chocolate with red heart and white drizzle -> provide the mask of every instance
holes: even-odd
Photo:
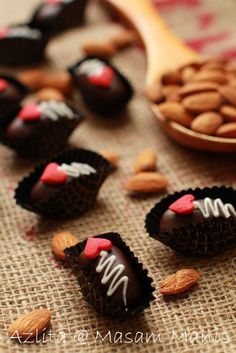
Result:
[[[70,182],[72,179],[77,178],[84,176],[88,176],[92,174],[96,174],[96,169],[89,165],[85,163],[73,162],[69,164],[65,163],[60,164],[53,162],[47,165],[44,170],[40,178],[32,188],[30,196],[31,200],[35,203],[40,203],[46,200],[55,193],[56,190],[66,183]]]
[[[79,65],[76,71],[79,75],[86,75],[88,78],[89,82],[93,85],[100,87],[109,88],[111,85],[115,74],[112,68],[102,61],[97,58],[93,58],[83,62],[81,65]]]
[[[33,29],[26,25],[18,25],[20,26],[8,27],[4,27],[0,28],[0,41],[1,39],[12,38],[29,38],[38,40],[42,38],[42,32],[37,29]]]
[[[129,260],[122,251],[109,240],[104,238],[94,237],[87,240],[84,250],[80,254],[78,258],[78,263],[80,268],[88,270],[93,278],[97,277],[96,284],[100,282],[100,290],[108,297],[109,297],[113,305],[124,308],[126,312],[130,306],[134,306],[142,300],[142,284],[136,272],[133,268]]]
[[[196,199],[195,201],[195,196],[191,194],[186,194],[180,198],[170,205],[168,209],[162,216],[160,222],[160,232],[168,232],[178,228],[186,226],[190,224],[196,224],[200,222],[214,218],[221,217],[226,218],[232,217],[236,217],[236,211],[234,206],[230,203],[224,203],[220,198],[212,199],[208,197],[201,199]]]

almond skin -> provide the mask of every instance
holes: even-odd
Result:
[[[51,100],[64,101],[65,99],[65,98],[60,91],[53,88],[43,88],[36,93],[36,97],[38,101],[45,100]]]
[[[160,289],[160,293],[164,295],[174,295],[182,293],[188,291],[192,286],[196,284],[200,277],[200,273],[196,270],[192,269],[183,269],[176,272],[176,273],[169,276],[161,283]]]
[[[209,135],[213,135],[216,131],[223,123],[223,119],[221,115],[217,113],[213,112],[207,112],[201,114],[194,119],[191,125],[192,130],[200,133]]]
[[[151,172],[156,170],[157,166],[157,158],[156,153],[153,149],[149,148],[147,148],[138,156],[134,164],[134,171],[135,173],[146,172]]]
[[[196,73],[197,72],[195,68],[191,67],[187,67],[182,70],[182,81],[185,83],[190,82],[194,77]]]
[[[211,82],[192,82],[187,84],[180,89],[179,93],[181,97],[185,97],[189,95],[206,92],[217,91],[217,90],[219,86],[217,83]]]
[[[219,93],[215,92],[204,92],[206,93],[201,93],[192,95],[185,98],[182,102],[184,107],[189,111],[195,113],[202,113],[208,111],[215,110],[219,108],[221,103],[221,98]]]
[[[138,37],[136,32],[135,31],[122,29],[120,32],[115,35],[114,36],[112,39],[112,43],[114,44],[116,48],[123,48],[132,44],[138,41]]]
[[[51,314],[49,310],[47,309],[39,309],[32,311],[20,317],[12,323],[8,329],[9,336],[12,336],[17,330],[17,336],[22,337],[20,338],[25,338],[29,337],[29,334],[32,334],[30,338],[34,338],[34,337],[39,335],[46,329],[47,329],[50,323],[51,318]]]
[[[142,172],[133,176],[123,184],[123,188],[131,192],[138,193],[153,193],[162,191],[166,190],[167,186],[168,186],[168,182],[167,178],[163,175],[159,173],[151,172]]]
[[[235,88],[228,85],[223,85],[225,86],[220,86],[218,90],[219,90],[220,95],[226,100],[234,106],[236,106],[236,90]]]
[[[219,84],[223,84],[227,83],[227,78],[225,74],[225,73],[220,70],[202,70],[204,71],[199,71],[194,77],[193,81],[197,82],[201,82],[205,81],[218,83]]]
[[[101,57],[106,58],[111,56],[114,55],[114,54],[116,50],[115,45],[111,42],[100,43],[95,41],[91,41],[86,43],[83,45],[83,51],[88,55],[92,55]]]
[[[28,69],[30,70],[25,70],[20,72],[17,76],[19,80],[20,81],[30,89],[30,90],[35,91],[39,90],[39,89],[43,88],[43,83],[46,73],[44,70],[40,69]]]
[[[220,112],[225,118],[228,122],[236,122],[236,108],[232,106],[228,105],[224,105],[220,108]]]
[[[51,244],[52,250],[56,257],[64,261],[67,259],[65,252],[64,254],[64,249],[76,245],[78,242],[78,238],[74,236],[74,235],[70,233],[65,231],[57,234],[52,238]]]
[[[102,150],[100,153],[105,159],[109,161],[112,166],[113,170],[117,169],[118,165],[119,157],[120,159],[119,155],[111,151],[106,150]]]
[[[216,134],[219,137],[236,138],[236,122],[230,122],[232,123],[227,123],[222,125],[217,129]]]
[[[183,126],[190,127],[192,120],[193,120],[191,116],[180,103],[176,102],[166,102],[161,104],[160,105],[159,103],[158,108],[160,112],[164,117],[168,119],[176,122]]]

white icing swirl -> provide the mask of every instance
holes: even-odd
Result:
[[[9,30],[8,38],[9,37],[23,37],[27,38],[29,37],[34,39],[38,39],[41,38],[41,33],[39,30],[35,29],[31,29],[30,27],[26,26],[17,26],[15,27],[11,27]]]
[[[231,216],[236,216],[236,211],[233,205],[229,203],[224,204],[221,199],[217,198],[218,199],[213,200],[209,198],[205,198],[203,201],[203,205],[201,205],[198,201],[194,201],[194,204],[195,208],[199,209],[201,212],[204,218],[209,218],[212,214],[214,217],[218,217],[222,214],[225,218],[229,218]]]
[[[125,269],[125,265],[121,264],[116,265],[113,269],[112,267],[117,259],[115,255],[111,255],[111,256],[107,258],[108,254],[109,253],[105,251],[101,251],[100,254],[101,258],[96,268],[96,272],[99,273],[105,270],[101,281],[102,284],[107,284],[110,279],[112,279],[112,280],[109,286],[107,293],[108,296],[112,296],[121,284],[123,284],[123,301],[125,306],[127,306],[127,290],[129,279],[127,276],[121,276]]]
[[[75,117],[75,115],[72,109],[63,102],[50,100],[48,101],[44,101],[40,103],[38,105],[42,114],[46,116],[48,118],[54,121],[56,121],[61,117],[65,117],[69,119],[74,119]]]
[[[60,167],[59,165],[58,169],[64,172],[69,176],[76,178],[80,176],[81,175],[86,175],[95,174],[96,172],[96,170],[88,164],[74,162],[70,164],[63,163]]]
[[[78,67],[76,71],[79,74],[83,74],[88,76],[93,75],[98,75],[98,76],[102,73],[105,66],[106,66],[103,62],[98,59],[90,59],[86,61],[85,61],[81,64]]]

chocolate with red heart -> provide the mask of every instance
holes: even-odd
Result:
[[[19,110],[20,104],[27,92],[27,90],[25,86],[24,86],[18,81],[13,77],[8,75],[0,74],[0,120],[3,118],[10,116],[14,116],[17,112]],[[2,128],[0,122],[0,129]]]
[[[47,100],[36,103],[28,103],[23,106],[14,119],[11,119],[5,129],[2,139],[5,144],[15,149],[26,156],[32,154],[32,156],[38,155],[42,157],[45,152],[53,153],[53,151],[59,150],[66,142],[69,136],[81,121],[82,117],[81,113],[70,104],[63,101]]]
[[[83,21],[86,4],[88,0],[45,0],[35,11],[29,24],[30,28],[38,28],[44,33],[48,35],[52,35],[74,27],[81,25]]]
[[[207,197],[203,199],[195,199],[195,196],[191,194],[186,194],[178,199],[173,203],[169,206],[168,210],[164,213],[160,220],[160,232],[169,232],[175,229],[186,226],[191,224],[194,225],[204,221],[219,217],[230,218],[228,217],[232,216],[236,217],[236,211],[233,205],[229,203],[224,203],[220,198],[214,199]]]
[[[47,165],[39,179],[36,183],[32,188],[30,196],[32,203],[41,203],[45,201],[64,185],[69,182],[75,178],[78,178],[82,176],[86,176],[92,174],[96,174],[96,170],[91,166],[85,163],[73,162],[69,164],[64,163],[60,164],[53,162]]]
[[[127,79],[115,68],[106,61],[97,57],[87,57],[68,69],[73,78],[76,86],[90,109],[96,112],[106,114],[116,113],[124,108],[131,98],[133,94],[133,91],[131,86]]]
[[[15,66],[30,65],[34,64],[38,62],[44,58],[44,52],[48,39],[42,33],[39,29],[35,29],[31,28],[27,25],[20,25],[4,28],[0,28],[0,65]]]
[[[75,267],[76,272],[81,272],[81,276],[78,281],[82,284],[81,289],[85,288],[85,294],[88,300],[97,310],[110,316],[124,316],[136,311],[142,311],[149,303],[153,289],[150,284],[151,280],[131,252],[125,243],[121,239],[117,233],[108,233],[93,237],[88,239],[65,251],[69,260]],[[149,302],[144,305],[145,301]]]

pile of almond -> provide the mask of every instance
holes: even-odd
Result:
[[[161,86],[155,87],[151,87],[147,94],[150,99],[158,104],[159,114],[166,119],[176,122],[198,133],[228,138],[236,138],[236,64],[230,63],[222,59],[210,59],[200,63],[192,63],[177,70],[163,75]]]

